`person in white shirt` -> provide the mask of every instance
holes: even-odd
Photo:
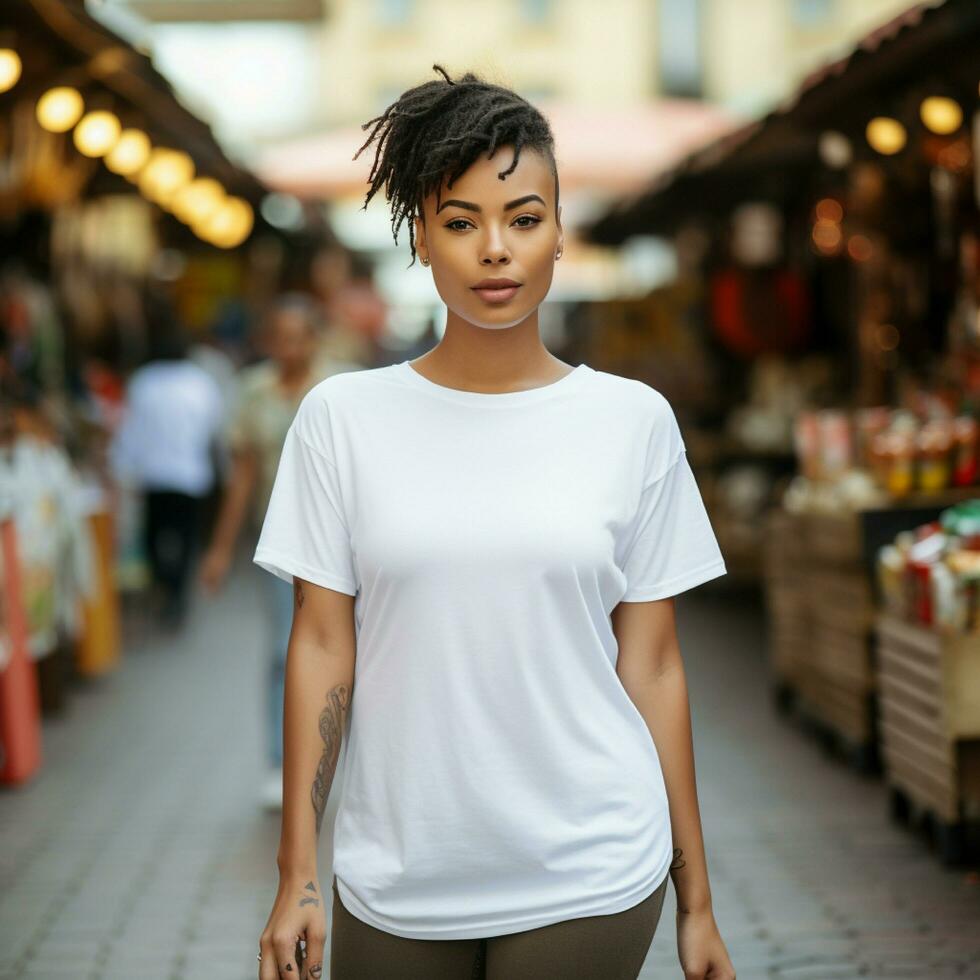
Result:
[[[468,74],[454,81],[437,65],[443,77],[407,91],[375,121],[367,142],[379,140],[368,199],[383,186],[392,205],[394,232],[408,218],[412,252],[429,268],[448,313],[445,334],[435,348],[415,361],[331,376],[306,394],[287,435],[254,559],[294,588],[294,609],[286,672],[284,790],[278,893],[260,939],[259,978],[322,976],[327,902],[317,869],[317,842],[342,743],[346,745],[333,838],[331,973],[334,980],[358,978],[636,980],[648,951],[671,876],[678,896],[678,950],[685,977],[730,980],[736,976],[712,912],[696,792],[689,710],[672,597],[726,572],[672,409],[663,394],[644,383],[554,358],[540,341],[538,314],[563,249],[553,137],[544,116],[516,93]]]
[[[114,477],[122,483],[135,484],[143,492],[143,542],[154,586],[159,591],[161,620],[172,629],[182,624],[190,595],[190,580],[198,547],[203,505],[215,482],[216,451],[225,412],[224,399],[219,386],[204,368],[187,358],[187,340],[170,304],[162,298],[152,298],[147,303],[148,359],[128,380],[125,416],[110,445],[109,458]]]

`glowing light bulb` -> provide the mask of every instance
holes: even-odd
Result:
[[[123,175],[134,174],[143,167],[149,156],[151,149],[151,144],[148,136],[140,130],[130,128],[122,131],[115,145],[105,158],[105,165],[114,172]]]
[[[36,108],[36,116],[42,127],[52,132],[65,132],[72,128],[81,117],[84,110],[84,103],[80,94],[75,88],[60,86],[49,90],[39,98]]]
[[[187,224],[196,224],[205,222],[218,208],[226,198],[226,194],[221,184],[213,178],[200,177],[183,186],[176,194],[173,200],[172,208],[174,215]]]
[[[119,119],[111,112],[100,110],[88,113],[78,123],[74,132],[74,143],[81,153],[89,157],[100,157],[105,155],[116,145],[121,133],[121,125]]]
[[[952,99],[946,97],[932,96],[923,100],[920,107],[920,116],[925,126],[935,133],[941,135],[948,135],[957,131],[963,123],[963,111],[959,104]]]
[[[22,73],[22,65],[21,58],[15,50],[8,48],[0,48],[0,92],[9,91],[19,80]]]
[[[895,118],[883,117],[876,117],[869,122],[866,129],[866,137],[869,145],[878,152],[888,156],[899,152],[905,147],[907,140],[907,134],[904,126]]]
[[[187,153],[179,150],[161,147],[153,150],[139,177],[139,189],[146,197],[164,207],[170,207],[178,191],[193,179],[195,170],[193,161]]]
[[[222,248],[232,248],[242,243],[251,232],[254,222],[254,214],[250,204],[241,197],[228,197],[208,219],[194,226],[194,230],[202,239]]]

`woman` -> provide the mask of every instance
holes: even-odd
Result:
[[[733,978],[734,971],[713,917],[696,793],[689,711],[671,597],[726,572],[670,406],[661,394],[643,383],[556,360],[539,340],[538,313],[563,245],[552,134],[542,114],[514,93],[468,73],[455,82],[436,64],[443,78],[409,89],[373,123],[378,146],[367,200],[383,185],[392,204],[394,232],[409,217],[411,251],[430,269],[449,316],[440,344],[415,361],[327,378],[305,397],[288,436],[254,560],[294,585],[294,615],[286,675],[284,798],[278,895],[260,941],[259,978],[322,976],[326,899],[316,869],[317,840],[343,737],[348,737],[334,836],[331,978],[636,978],[655,932],[669,876],[677,892],[679,952],[686,977]]]

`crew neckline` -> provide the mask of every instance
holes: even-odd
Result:
[[[584,363],[579,364],[563,377],[546,385],[514,392],[478,392],[451,388],[432,381],[413,368],[409,360],[398,363],[397,368],[402,377],[414,387],[451,401],[462,404],[489,406],[505,406],[530,404],[552,398],[576,388],[589,374],[594,373],[593,369]]]

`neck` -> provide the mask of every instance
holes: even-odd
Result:
[[[449,311],[444,336],[423,358],[431,370],[456,381],[462,386],[476,390],[504,390],[521,387],[524,383],[551,376],[563,362],[553,356],[541,342],[538,326],[538,312],[536,308],[526,319],[512,326],[491,329],[474,325]]]

